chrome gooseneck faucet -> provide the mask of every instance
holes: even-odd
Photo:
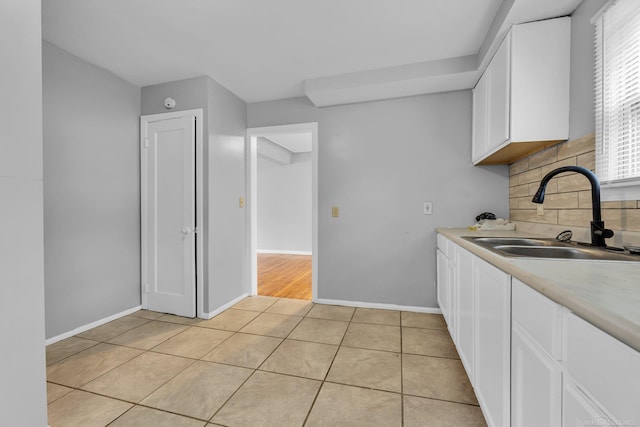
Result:
[[[550,172],[542,179],[538,190],[532,199],[532,203],[543,204],[546,187],[551,178],[558,174],[565,172],[576,172],[582,174],[589,180],[591,185],[592,205],[592,213],[593,217],[591,223],[591,245],[596,246],[606,247],[605,238],[613,237],[613,231],[605,228],[601,216],[600,187],[599,181],[596,175],[588,169],[577,166],[564,166],[556,169]]]

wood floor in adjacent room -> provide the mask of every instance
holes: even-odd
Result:
[[[312,256],[304,255],[264,254],[258,254],[258,295],[308,300],[312,300]]]

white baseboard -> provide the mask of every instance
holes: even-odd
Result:
[[[259,249],[258,248],[257,253],[268,254],[273,254],[294,255],[312,255],[312,251],[293,251],[281,250],[277,249],[275,250]]]
[[[76,328],[70,331],[64,333],[45,340],[45,345],[49,345],[96,327],[138,311],[143,308],[141,305],[132,308],[104,318],[90,323]]]
[[[324,299],[319,299],[312,301],[315,303],[336,305],[345,306],[365,308],[370,308],[390,310],[408,311],[415,312],[437,314],[441,314],[441,310],[438,308],[426,307],[408,306],[391,304],[375,303],[342,300]]]
[[[205,313],[204,314],[204,318],[206,319],[210,319],[231,307],[250,295],[247,293],[245,293],[211,312]]]

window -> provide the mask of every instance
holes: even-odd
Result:
[[[592,19],[595,26],[595,105],[596,127],[596,172],[602,184],[604,200],[640,199],[640,0],[612,0]]]

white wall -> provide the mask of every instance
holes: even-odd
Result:
[[[471,91],[462,91],[316,109],[308,100],[302,98],[248,104],[248,127],[257,127],[319,121],[319,249],[318,298],[427,307],[437,307],[435,287],[435,227],[463,227],[473,223],[475,215],[484,211],[491,211],[502,217],[508,216],[508,170],[506,166],[473,167],[471,161]],[[433,203],[433,216],[423,216],[422,205],[425,200]],[[340,218],[331,218],[331,206],[340,206]]]
[[[258,250],[289,252],[303,252],[312,253],[312,211],[311,152],[293,154],[290,164],[282,164],[258,155],[257,176],[258,189],[257,194],[257,232]]]
[[[569,140],[576,139],[595,132],[594,97],[594,27],[590,21],[595,14],[609,0],[584,0],[572,14],[571,33],[570,95],[570,131]]]
[[[233,94],[207,76],[142,87],[141,115],[167,112],[162,103],[168,95],[176,100],[176,111],[202,108],[204,113],[204,185],[204,254],[204,311],[211,312],[241,295],[249,292],[249,285],[245,275],[245,249],[246,231],[245,210],[239,207],[239,196],[245,197],[245,166],[246,104]]]
[[[47,425],[45,367],[43,224],[42,114],[41,5],[40,0],[0,1],[0,92],[3,98],[0,110],[0,234],[0,335],[3,344],[0,353],[0,425],[20,427],[43,426]]]
[[[44,187],[45,281],[46,331],[48,338],[140,305],[140,238],[139,129],[140,88],[45,41],[43,47]]]

